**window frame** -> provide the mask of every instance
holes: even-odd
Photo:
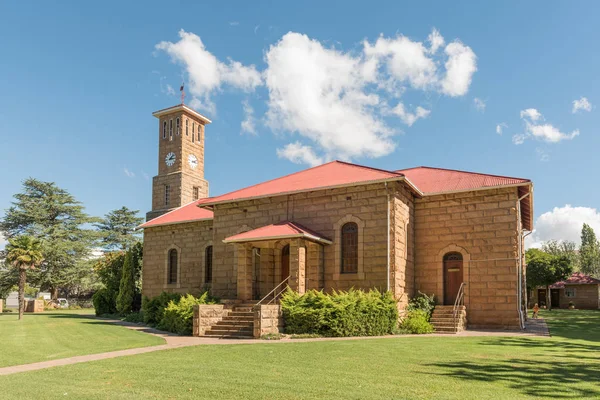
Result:
[[[178,116],[176,119],[176,135],[179,136],[181,132],[181,128],[180,119]]]
[[[365,279],[364,264],[364,247],[365,221],[351,214],[347,214],[336,222],[333,227],[335,233],[334,244],[334,263],[335,267],[333,276],[333,280],[342,280],[359,281]],[[353,222],[357,224],[358,228],[358,245],[357,252],[358,256],[357,273],[341,273],[342,253],[342,227],[349,222]]]
[[[168,250],[167,257],[167,285],[175,285],[179,283],[179,252],[176,248],[172,248]],[[174,260],[172,259],[174,255]],[[174,275],[174,280],[173,278]]]
[[[213,279],[213,268],[214,250],[213,246],[214,245],[210,244],[205,247],[204,256],[205,269],[204,272],[204,280],[205,284],[211,284]]]
[[[193,189],[193,200],[198,200],[199,198],[199,188],[198,186],[194,186]]]
[[[572,287],[566,287],[565,285],[565,297],[570,298],[575,298],[576,296],[576,288]],[[572,294],[569,294],[570,293]]]
[[[167,137],[167,121],[165,120],[163,120],[162,138],[162,139],[166,139]]]
[[[186,136],[189,136],[189,121],[186,117],[185,122],[185,128]]]
[[[164,189],[165,199],[164,197],[165,202],[165,206],[168,207],[170,203],[170,185],[168,184],[166,185],[164,185]]]
[[[343,224],[341,228],[340,261],[340,274],[358,274],[358,240],[359,232],[358,223],[350,221]]]
[[[173,120],[172,117],[169,121],[169,140],[173,141]]]

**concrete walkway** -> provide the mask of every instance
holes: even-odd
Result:
[[[328,341],[365,340],[419,337],[440,337],[453,338],[462,337],[495,336],[499,337],[512,336],[549,336],[547,325],[543,319],[534,320],[529,319],[525,331],[479,330],[468,330],[455,334],[404,335],[396,335],[361,337],[293,339],[287,338],[279,340],[244,339],[227,339],[180,336],[148,327],[122,321],[95,317],[88,315],[79,316],[102,320],[108,323],[119,325],[134,330],[161,337],[166,340],[166,344],[155,346],[130,349],[96,354],[86,355],[21,365],[0,368],[0,376],[32,371],[54,367],[121,357],[184,347],[202,345],[264,344],[293,343]]]

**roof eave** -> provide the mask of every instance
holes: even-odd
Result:
[[[175,106],[159,110],[152,113],[152,115],[158,118],[164,115],[172,113],[176,111],[185,111],[195,116],[201,120],[206,124],[213,123],[210,119],[197,112],[184,104],[180,104]]]
[[[304,233],[297,233],[299,234],[284,235],[266,236],[258,238],[246,238],[229,240],[225,239],[221,242],[228,244],[233,243],[243,243],[263,241],[272,240],[276,240],[289,239],[300,238],[309,240],[329,245],[333,243],[331,240],[327,239]]]
[[[136,227],[136,230],[143,229],[151,228],[155,227],[171,225],[176,225],[186,223],[194,222],[211,221],[214,219],[212,218],[200,218],[198,219],[191,219],[182,221],[178,221],[161,223],[153,224],[148,226],[144,226],[145,224],[139,225],[141,226]]]
[[[503,185],[499,185],[483,187],[466,189],[455,190],[447,191],[434,192],[430,193],[425,193],[424,196],[431,196],[447,194],[463,193],[467,192],[478,191],[498,189],[503,188],[507,188],[525,186],[531,185],[531,181],[522,182],[522,183]]]

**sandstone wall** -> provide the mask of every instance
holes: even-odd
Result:
[[[164,291],[196,294],[208,285],[204,282],[205,274],[205,250],[207,245],[212,244],[212,221],[200,221],[166,226],[158,226],[144,229],[143,286],[143,295],[151,298]],[[179,278],[177,284],[167,284],[167,253],[172,248],[178,249],[179,269]]]
[[[345,188],[340,188],[218,205],[214,207],[214,275],[213,294],[223,298],[235,298],[237,294],[237,263],[235,262],[237,249],[235,245],[222,243],[223,239],[238,233],[274,223],[289,220],[299,223],[335,241],[333,245],[325,245],[323,249],[311,245],[307,246],[305,284],[307,288],[320,288],[344,290],[352,287],[367,289],[375,287],[384,290],[386,286],[387,256],[387,192],[383,183]],[[335,239],[343,221],[355,221],[359,226],[359,272],[354,274],[340,274],[339,241]],[[262,268],[273,268],[272,273],[267,271],[261,274],[271,280],[279,275],[277,260],[281,258],[281,249],[286,242],[283,240],[273,246],[273,253],[264,252],[265,258],[273,260],[272,264],[265,263]],[[409,207],[401,207],[402,202],[412,203],[412,199],[404,192],[393,201],[398,205],[398,220],[405,218]],[[398,247],[401,252],[405,240],[398,236]],[[406,270],[406,265],[398,267]],[[261,248],[261,260],[264,253]]]
[[[478,191],[431,196],[415,200],[414,208],[415,220],[415,277],[416,289],[428,294],[435,294],[438,301],[443,301],[444,288],[443,275],[443,257],[447,252],[456,251],[463,253],[463,281],[467,283],[465,298],[469,326],[494,326],[504,328],[517,328],[519,324],[517,295],[518,289],[517,269],[518,265],[518,223],[516,210],[517,188],[503,188]]]

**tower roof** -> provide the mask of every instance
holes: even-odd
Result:
[[[171,114],[171,113],[184,111],[194,116],[202,121],[206,124],[210,124],[212,121],[206,117],[192,109],[184,104],[178,104],[178,105],[163,109],[153,112],[152,115],[158,118],[164,115]]]

